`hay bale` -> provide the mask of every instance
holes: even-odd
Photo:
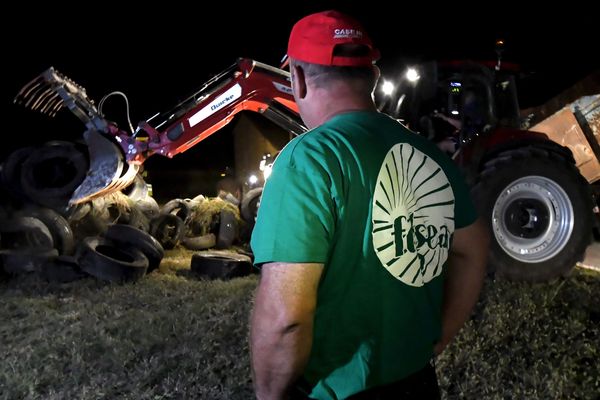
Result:
[[[239,225],[241,222],[240,213],[238,207],[217,197],[198,202],[195,203],[191,213],[188,236],[202,236],[212,232],[211,231],[218,219],[217,219],[222,210],[226,210],[232,212]]]

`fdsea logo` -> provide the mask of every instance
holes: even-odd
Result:
[[[428,156],[409,144],[401,143],[392,147],[387,154],[381,166],[373,196],[372,211],[372,237],[374,250],[382,265],[394,278],[410,286],[422,286],[440,274],[447,259],[452,235],[454,231],[454,195],[449,180],[439,165]]]

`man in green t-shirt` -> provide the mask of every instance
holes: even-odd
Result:
[[[359,22],[343,14],[332,11],[308,15],[293,26],[288,45],[293,93],[308,132],[290,142],[279,154],[265,188],[251,242],[256,265],[262,269],[251,322],[252,371],[258,399],[306,398],[323,399],[440,398],[431,358],[445,347],[468,318],[480,292],[485,269],[488,241],[487,229],[477,219],[466,186],[456,166],[433,145],[389,117],[376,111],[372,95],[379,74],[374,62],[379,56]]]

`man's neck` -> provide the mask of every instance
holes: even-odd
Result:
[[[367,106],[355,106],[357,107],[339,108],[335,109],[330,111],[332,112],[325,115],[324,114],[323,123],[334,117],[338,115],[349,113],[351,112],[368,111],[376,112],[377,111],[375,107]]]
[[[338,90],[323,90],[317,93],[318,99],[317,103],[319,107],[314,110],[315,117],[313,120],[315,126],[321,125],[337,115],[359,111],[377,111],[375,104],[370,96],[361,96],[343,87]]]

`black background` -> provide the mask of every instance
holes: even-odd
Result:
[[[186,2],[168,1],[154,6],[121,2],[80,2],[75,5],[57,3],[17,4],[2,13],[3,71],[2,107],[4,111],[1,156],[18,146],[59,138],[77,138],[84,127],[68,111],[51,120],[12,103],[14,96],[23,85],[51,65],[86,88],[89,96],[97,101],[110,90],[124,91],[129,98],[133,124],[168,108],[240,57],[248,57],[277,66],[285,52],[289,32],[294,22],[308,13],[334,8],[350,13],[361,20],[382,54],[380,64],[383,74],[396,72],[403,62],[423,58],[446,58],[495,59],[494,42],[501,37],[507,43],[503,59],[519,63],[529,75],[529,83],[520,93],[522,107],[539,104],[598,68],[598,36],[591,5],[563,4],[559,7],[490,1],[471,4],[408,2],[264,2],[243,3],[229,2]],[[152,160],[149,164],[163,167],[183,163],[201,168],[214,167],[222,168],[230,155],[223,149],[231,143],[227,128],[189,151],[170,160]],[[105,106],[105,115],[124,126],[125,109],[121,99],[115,96]]]

